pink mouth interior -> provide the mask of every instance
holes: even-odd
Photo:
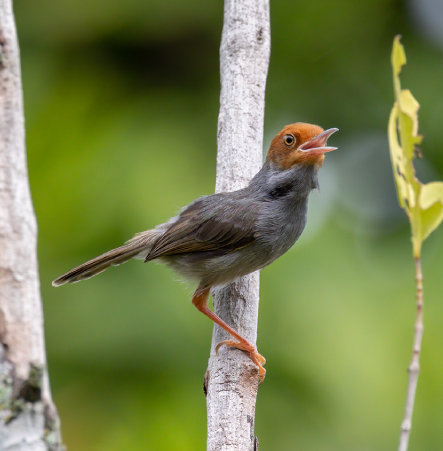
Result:
[[[337,149],[336,147],[330,147],[326,146],[328,138],[334,133],[339,130],[335,128],[334,129],[330,129],[320,134],[311,140],[299,146],[299,150],[306,152],[315,150],[319,150],[323,152],[328,152]]]

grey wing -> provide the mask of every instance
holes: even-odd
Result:
[[[256,239],[254,226],[257,215],[257,209],[246,203],[242,203],[240,199],[233,200],[230,195],[229,199],[221,195],[213,195],[196,201],[184,210],[179,217],[154,244],[144,262],[163,256],[208,251],[219,251],[223,253],[227,253],[251,244]]]

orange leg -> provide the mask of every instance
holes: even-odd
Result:
[[[266,361],[264,357],[259,354],[253,344],[239,334],[213,312],[208,308],[208,301],[210,292],[210,288],[204,288],[198,287],[193,297],[192,302],[198,310],[208,317],[213,321],[238,340],[239,341],[231,340],[221,341],[216,348],[216,353],[223,344],[229,347],[233,347],[249,352],[251,360],[259,367],[259,373],[260,383],[262,383],[265,377],[266,371],[263,367]]]

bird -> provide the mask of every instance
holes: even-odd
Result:
[[[320,126],[299,122],[284,127],[273,139],[263,166],[246,187],[232,192],[222,192],[200,197],[182,209],[179,214],[152,229],[137,234],[122,246],[105,253],[71,270],[53,281],[54,286],[81,281],[92,277],[112,266],[120,265],[131,259],[141,259],[145,262],[156,260],[166,264],[186,280],[197,285],[191,301],[195,307],[230,334],[233,338],[219,343],[216,348],[217,353],[222,345],[246,351],[254,363],[258,366],[259,380],[262,384],[266,374],[264,357],[259,354],[255,346],[215,314],[208,306],[211,289],[225,286],[239,278],[267,266],[291,248],[303,232],[307,220],[308,198],[311,191],[319,187],[318,172],[323,163],[326,153],[338,149],[327,145],[327,139],[339,129],[332,128],[325,131]]]

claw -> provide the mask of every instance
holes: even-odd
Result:
[[[235,330],[209,309],[207,304],[210,291],[210,287],[199,285],[193,297],[192,301],[196,308],[204,314],[227,332],[239,341],[231,340],[233,339],[220,342],[216,347],[216,353],[218,353],[219,348],[223,345],[237,348],[249,352],[251,360],[259,367],[259,383],[261,384],[265,377],[266,371],[263,367],[266,360],[257,351],[254,345],[247,340],[238,333]]]
[[[264,381],[266,373],[266,369],[262,366],[265,364],[266,360],[263,356],[261,356],[252,344],[239,342],[234,340],[226,340],[221,342],[217,345],[215,350],[217,355],[219,349],[222,345],[226,345],[228,347],[234,347],[244,351],[249,352],[251,360],[258,366],[259,370],[259,385]]]

